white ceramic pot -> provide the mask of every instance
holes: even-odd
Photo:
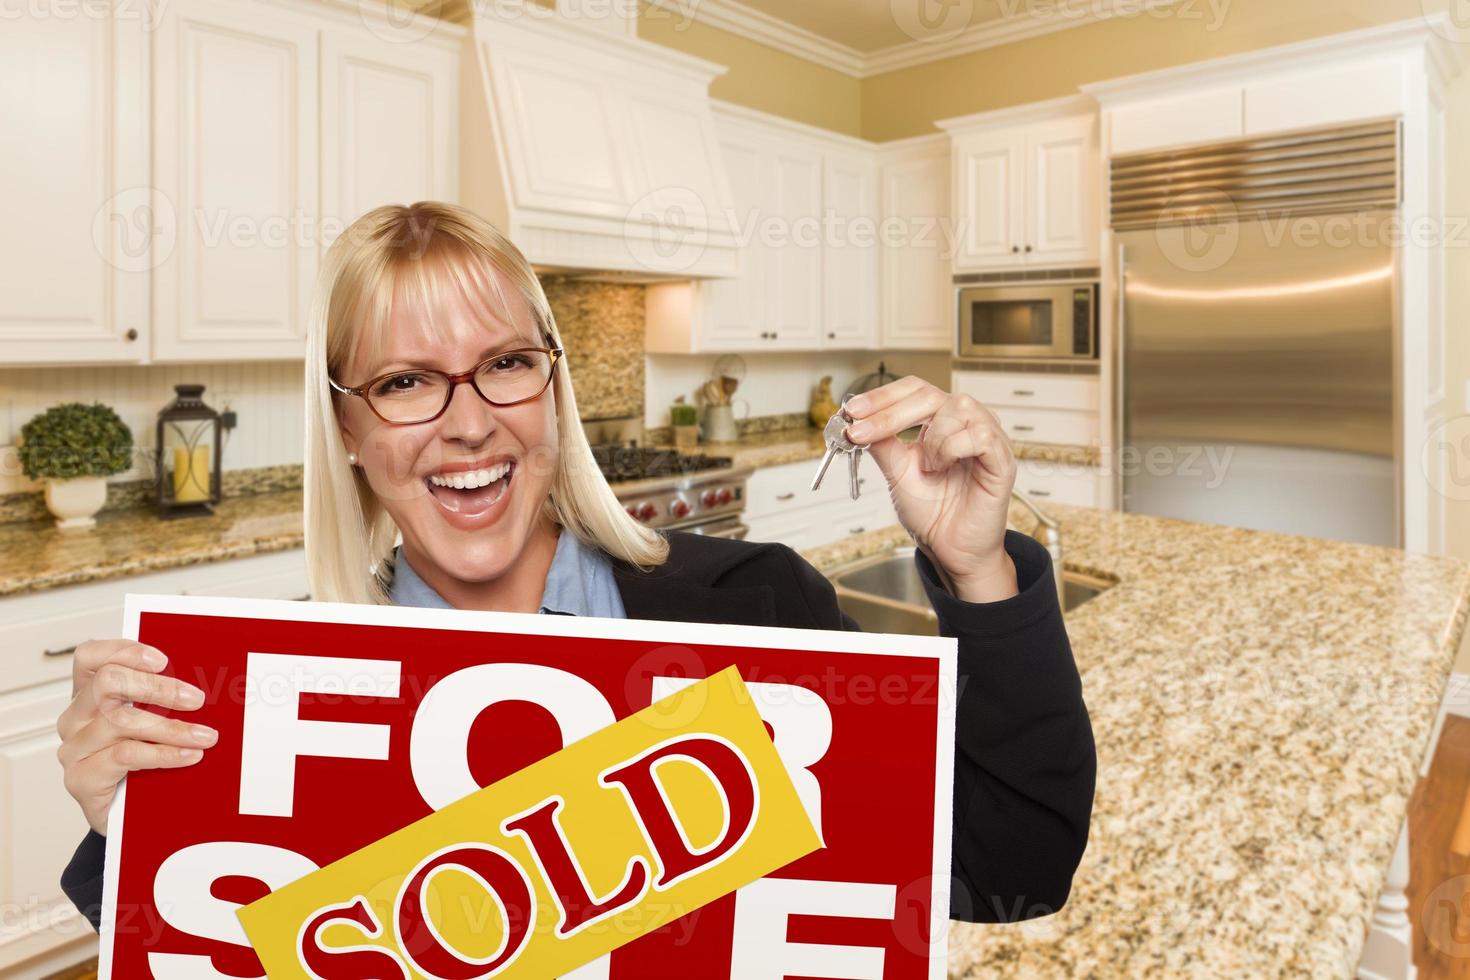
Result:
[[[57,526],[64,529],[89,528],[95,525],[95,514],[105,505],[107,493],[105,477],[86,476],[76,478],[47,480],[45,487],[45,502],[50,513],[55,516]]]

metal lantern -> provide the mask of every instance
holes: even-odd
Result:
[[[157,451],[155,469],[159,515],[164,518],[213,514],[213,505],[220,501],[221,446],[223,429],[220,414],[204,403],[201,398],[204,384],[181,384],[175,386],[176,397],[158,414],[156,442]]]

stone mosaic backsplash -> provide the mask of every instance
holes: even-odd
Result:
[[[541,276],[541,282],[553,312],[565,347],[580,416],[584,419],[617,418],[642,415],[644,408],[644,356],[645,286],[584,281],[555,276]]]

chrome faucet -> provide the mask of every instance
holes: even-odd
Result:
[[[1065,609],[1065,589],[1063,575],[1063,551],[1060,526],[1057,521],[1042,511],[1024,492],[1013,488],[1012,496],[1024,505],[1037,519],[1037,523],[1030,534],[1042,543],[1051,557],[1059,605]]]

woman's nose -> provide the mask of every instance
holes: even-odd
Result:
[[[460,383],[452,391],[449,404],[440,419],[440,434],[443,438],[461,441],[473,446],[485,442],[498,426],[494,416],[495,408],[478,395],[470,383]]]

